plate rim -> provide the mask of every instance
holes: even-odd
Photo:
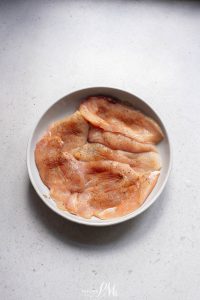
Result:
[[[147,210],[150,206],[154,204],[159,197],[163,191],[165,187],[172,169],[172,147],[171,142],[169,136],[168,130],[165,124],[164,124],[156,110],[145,101],[134,94],[128,91],[123,90],[118,88],[102,86],[91,86],[86,88],[75,90],[67,94],[61,98],[53,102],[41,115],[36,123],[34,127],[28,141],[26,154],[27,162],[26,160],[28,172],[31,183],[35,190],[37,194],[40,198],[50,209],[63,218],[76,223],[89,226],[95,226],[99,227],[104,226],[109,226],[119,224],[134,218],[142,213]],[[158,191],[154,196],[151,201],[144,206],[140,207],[134,211],[124,216],[106,220],[100,220],[100,222],[95,222],[91,219],[78,218],[77,216],[70,213],[67,215],[63,214],[66,212],[56,207],[51,206],[47,198],[40,192],[38,187],[34,180],[30,161],[31,153],[31,144],[36,130],[39,124],[43,117],[54,105],[68,97],[76,93],[77,93],[92,89],[106,89],[111,91],[114,90],[117,92],[125,93],[135,97],[147,106],[154,112],[165,130],[165,134],[168,142],[169,152],[169,162],[166,174],[164,179]]]

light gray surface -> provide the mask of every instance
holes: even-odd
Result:
[[[200,4],[183,2],[95,1],[8,1],[0,3],[0,89],[1,159],[0,264],[0,299],[51,299],[89,299],[91,294],[93,300],[103,281],[115,286],[120,299],[187,300],[200,298],[200,258],[199,176],[200,158],[199,152],[200,104],[200,33]],[[167,187],[158,201],[144,214],[132,221],[109,228],[90,228],[70,223],[51,212],[36,195],[29,182],[26,167],[26,147],[29,136],[35,123],[46,108],[56,100],[76,89],[97,85],[118,87],[129,91],[148,101],[158,112],[168,127],[174,149],[174,161],[173,170]],[[103,299],[113,299],[107,295]]]

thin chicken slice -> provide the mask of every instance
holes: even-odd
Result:
[[[58,207],[62,209],[66,209],[66,205],[72,193],[82,191],[84,188],[84,175],[81,168],[81,164],[77,165],[75,161],[68,158],[67,153],[62,153],[62,149],[63,143],[60,137],[55,136],[51,137],[45,136],[37,143],[35,151],[35,159],[38,170],[41,178],[44,183],[50,190],[50,196],[56,200]]]
[[[37,145],[35,151],[35,156],[36,162],[41,178],[45,184],[49,187],[51,196],[55,201],[58,207],[85,218],[90,218],[94,216],[101,218],[107,218],[107,209],[112,209],[112,213],[111,217],[113,217],[127,213],[138,207],[145,199],[151,189],[152,182],[148,177],[146,182],[147,186],[144,186],[140,178],[145,178],[136,172],[127,164],[108,160],[104,160],[88,162],[82,162],[77,160],[68,152],[62,153],[62,140],[58,137],[44,137]]]
[[[63,142],[62,151],[69,151],[74,148],[79,147],[85,144],[87,140],[88,132],[89,127],[88,124],[82,116],[79,111],[78,111],[71,115],[71,116],[60,121],[55,122],[49,129],[48,134],[50,137],[55,136],[60,137]]]
[[[119,217],[121,217],[130,213],[134,211],[140,207],[145,201],[148,196],[151,192],[156,184],[157,181],[160,173],[159,171],[155,171],[153,172],[148,173],[150,174],[145,174],[139,178],[137,182],[131,186],[123,190],[119,191],[119,196],[123,197],[123,201],[121,201],[119,205],[111,208],[108,208],[97,213],[96,215],[98,218],[105,219],[109,219]]]
[[[114,207],[119,205],[123,200],[123,193],[120,193],[120,191],[124,190],[130,186],[138,180],[139,176],[137,173],[126,164],[110,161],[96,161],[92,162],[84,162],[85,170],[85,177],[86,181],[85,190],[80,196],[80,200],[82,205],[83,196],[86,201],[85,205],[83,205],[84,210],[91,213],[90,217],[94,216],[98,216],[99,213],[108,208]],[[79,207],[79,215],[83,216],[81,209]]]
[[[95,127],[91,127],[89,130],[88,141],[92,143],[100,143],[105,145],[114,150],[122,150],[135,153],[140,152],[147,152],[152,151],[157,152],[156,148],[153,144],[143,143],[138,142],[135,140],[131,138],[125,136],[119,133],[116,133],[102,130],[102,129]]]
[[[71,151],[73,155],[77,160],[84,161],[89,161],[110,160],[128,164],[137,171],[143,172],[146,171],[160,170],[161,166],[160,158],[158,153],[154,152],[138,153],[132,153],[124,151],[117,150],[113,150],[101,144],[95,143],[88,143],[83,146],[77,148]]]
[[[139,179],[139,175],[126,164],[116,162],[108,161],[86,162],[80,162],[74,159],[70,154],[66,153],[66,159],[73,162],[73,165],[77,165],[76,169],[79,170],[81,169],[84,174],[85,185],[83,190],[80,189],[77,193],[78,188],[76,186],[76,191],[69,188],[70,192],[70,196],[66,202],[66,197],[64,196],[65,205],[65,209],[69,211],[74,214],[78,215],[85,218],[91,218],[92,216],[96,216],[101,212],[109,207],[113,207],[120,204],[123,199],[123,192],[121,195],[119,192],[120,188],[123,191]],[[73,177],[70,176],[70,167],[68,167],[68,173],[65,174],[67,179],[69,180]],[[73,185],[73,181],[71,181],[71,185]],[[54,199],[57,201],[57,198]]]
[[[119,103],[108,97],[98,96],[92,96],[87,98],[80,106],[80,111],[83,117],[93,125],[101,128],[108,131],[119,133],[143,143],[157,143],[161,141],[164,136],[162,131],[158,124],[152,119],[146,116],[141,112],[130,107]]]
[[[86,174],[87,182],[85,192],[81,194],[80,199],[82,195],[87,199],[87,205],[83,205],[84,209],[92,215],[102,219],[108,219],[122,216],[130,213],[142,205],[152,190],[156,183],[160,173],[159,171],[150,172],[143,175],[138,174],[126,164],[116,162],[104,161],[98,161],[85,164],[86,168]]]

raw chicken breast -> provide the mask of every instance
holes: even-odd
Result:
[[[81,193],[77,193],[71,197],[65,207],[71,212],[77,215],[81,216],[85,218],[90,218],[96,215],[109,207],[113,207],[119,204],[123,200],[118,197],[118,191],[112,188],[116,187],[116,189],[124,188],[130,185],[130,182],[137,180],[138,176],[128,165],[120,164],[116,162],[107,161],[87,162],[77,162],[78,166],[80,164],[84,167],[85,181],[85,190]]]
[[[59,208],[66,210],[74,214],[87,218],[94,216],[104,219],[128,213],[139,207],[153,187],[155,183],[155,172],[150,173],[152,177],[145,175],[140,175],[131,168],[128,164],[107,160],[85,162],[81,162],[75,159],[70,153],[61,151],[62,147],[62,140],[58,137],[44,137],[37,145],[35,151],[35,157],[37,166],[42,180],[49,187],[51,197],[54,198]],[[159,171],[156,176],[158,177]]]
[[[90,127],[89,132],[88,141],[94,143],[100,143],[105,145],[115,150],[122,150],[130,152],[142,152],[157,151],[156,148],[153,144],[143,143],[138,142],[135,140],[131,138],[125,136],[119,133],[109,132],[110,131],[105,131],[96,127]]]
[[[156,122],[152,119],[146,116],[142,113],[129,107],[116,102],[112,99],[107,97],[99,96],[93,96],[89,98],[80,105],[80,111],[83,117],[93,125],[101,128],[107,131],[119,133],[143,143],[156,143],[160,142],[163,138],[163,134],[161,129]]]
[[[159,175],[158,171],[139,176],[131,167],[126,164],[116,162],[108,161],[80,162],[76,161],[78,170],[80,165],[84,168],[85,186],[84,191],[80,192],[71,193],[71,195],[66,202],[65,206],[68,211],[79,216],[86,218],[90,218],[94,216],[104,219],[112,218],[124,215],[131,212],[139,207],[144,201],[153,188]],[[74,158],[68,156],[68,158],[73,160]]]
[[[154,187],[157,181],[159,176],[159,171],[154,171],[156,172],[151,172],[148,174],[144,174],[143,176],[139,177],[137,182],[131,186],[122,190],[119,191],[119,196],[117,196],[123,199],[118,206],[106,209],[96,214],[96,216],[102,219],[107,219],[119,217],[126,215],[134,211],[142,205]]]
[[[74,148],[77,147],[84,145],[86,143],[88,134],[88,128],[89,128],[88,124],[85,120],[81,115],[79,111],[78,111],[71,115],[71,116],[60,121],[55,122],[50,128],[48,132],[49,136],[55,136],[60,137],[63,142],[62,152],[63,151],[69,151]]]
[[[129,107],[115,102],[112,99],[104,97],[90,97],[80,105],[80,110],[69,117],[54,123],[36,145],[35,152],[35,161],[41,178],[43,182],[50,190],[50,195],[60,209],[65,210],[73,214],[86,218],[90,218],[94,216],[102,219],[106,219],[118,217],[125,215],[140,207],[154,187],[160,174],[161,163],[154,143],[158,143],[163,138],[163,134],[157,123],[140,112]]]
[[[117,150],[113,150],[101,144],[95,143],[88,143],[83,146],[75,149],[71,152],[76,159],[82,161],[89,161],[110,160],[128,164],[137,171],[143,171],[141,172],[147,171],[158,170],[161,168],[161,164],[159,156],[159,154],[155,152],[137,153],[132,153],[124,151]]]
[[[46,136],[37,143],[35,151],[35,159],[37,167],[39,171],[40,176],[45,185],[50,189],[50,195],[56,200],[57,204],[60,208],[64,208],[72,192],[81,192],[84,188],[84,175],[81,169],[81,164],[78,170],[77,165],[74,160],[68,159],[67,153],[61,153],[63,142],[59,137],[50,137]]]

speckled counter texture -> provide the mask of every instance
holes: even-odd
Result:
[[[114,299],[118,294],[118,299],[149,300],[187,300],[200,299],[200,199],[199,195],[200,141],[200,3],[185,1],[179,2],[169,1],[43,1],[0,1],[0,132],[1,136],[0,157],[0,190],[1,194],[0,225],[0,300],[44,300]],[[147,211],[133,220],[116,226],[104,228],[92,228],[73,224],[58,216],[45,206],[36,194],[29,181],[26,165],[26,150],[28,139],[38,119],[45,110],[58,99],[70,92],[87,86],[110,86],[124,89],[133,93],[146,100],[160,115],[169,131],[173,147],[173,169],[167,187],[157,202]],[[105,290],[99,294],[101,287]]]

